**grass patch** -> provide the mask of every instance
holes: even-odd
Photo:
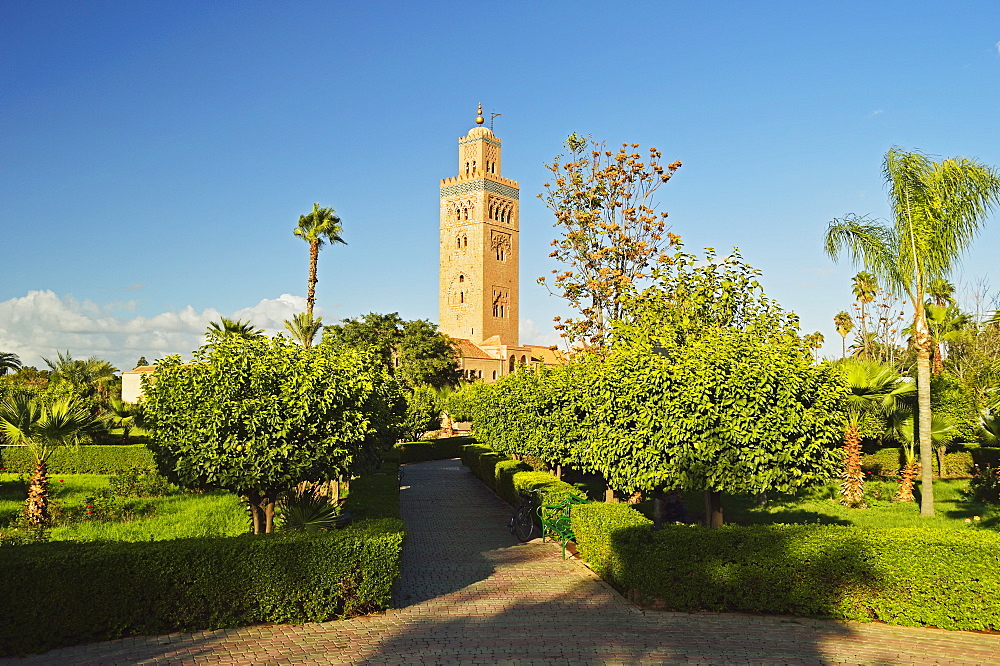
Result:
[[[57,517],[56,526],[50,531],[50,539],[56,541],[158,541],[182,538],[238,536],[248,531],[248,516],[238,497],[226,490],[192,494],[179,492],[162,497],[142,498],[142,502],[154,505],[152,515],[125,522],[85,521],[62,525]],[[83,507],[88,496],[109,486],[109,475],[52,475],[50,484],[52,496],[64,513]],[[19,516],[27,495],[23,475],[1,474],[0,479],[0,526],[7,526]]]

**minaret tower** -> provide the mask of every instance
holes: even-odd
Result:
[[[499,335],[496,345],[517,346],[519,314],[518,272],[518,183],[501,176],[501,141],[485,126],[480,104],[475,127],[458,140],[458,176],[441,180],[440,188],[440,276],[439,329],[446,334],[478,344]]]

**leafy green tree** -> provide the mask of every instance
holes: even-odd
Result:
[[[402,437],[409,441],[417,440],[426,432],[439,429],[441,421],[441,410],[439,406],[435,390],[428,385],[421,385],[413,388],[406,396],[406,411],[405,418],[400,428]]]
[[[834,321],[837,331],[842,337],[842,358],[846,358],[846,336],[854,329],[854,321],[846,311],[841,311],[834,317]]]
[[[312,346],[316,336],[322,328],[322,317],[317,317],[308,312],[303,312],[295,315],[292,320],[285,320],[284,324],[287,329],[295,340],[305,348],[308,348]]]
[[[310,250],[307,303],[307,314],[313,315],[315,300],[315,286],[318,281],[317,272],[318,256],[320,248],[327,242],[346,244],[341,236],[342,232],[341,221],[332,207],[320,208],[319,203],[314,203],[313,209],[309,214],[300,216],[297,227],[293,230],[294,234],[309,244]]]
[[[457,365],[458,355],[455,343],[447,336],[440,333],[435,325],[425,320],[403,321],[397,313],[386,314],[370,313],[358,319],[345,319],[342,323],[324,327],[324,338],[333,344],[370,349],[377,355],[385,369],[411,388],[425,384],[435,387],[454,386],[459,383],[460,373]]]
[[[281,493],[304,481],[320,482],[335,478],[393,442],[405,407],[397,382],[365,351],[322,344],[306,349],[282,337],[258,340],[232,336],[197,351],[193,363],[184,364],[176,355],[162,360],[151,378],[144,382],[146,426],[151,434],[151,447],[160,470],[178,484],[190,488],[224,488],[245,497],[250,505],[255,533],[272,532],[275,503]]]
[[[648,160],[638,152],[639,144],[624,144],[614,153],[603,144],[574,134],[566,140],[567,156],[559,155],[549,167],[554,182],[545,184],[546,193],[540,197],[556,216],[555,225],[563,235],[551,243],[555,248],[550,256],[565,264],[567,271],[552,270],[554,291],[580,313],[579,318],[556,319],[561,334],[572,341],[580,340],[598,346],[602,344],[612,321],[624,317],[622,294],[634,289],[648,274],[649,268],[659,262],[661,252],[678,237],[665,231],[667,213],[657,212],[654,194],[682,164],[678,161],[663,167],[659,161],[662,155],[655,147],[649,149]],[[546,284],[544,276],[538,282]]]
[[[70,443],[74,436],[91,425],[94,420],[92,415],[72,398],[64,398],[48,404],[39,398],[25,392],[16,392],[0,401],[0,429],[10,444],[27,445],[34,455],[36,462],[34,471],[28,483],[28,495],[25,505],[24,515],[26,523],[32,527],[45,528],[51,525],[49,487],[47,461],[55,449]]]
[[[17,372],[23,366],[17,354],[6,352],[0,352],[0,376],[5,376],[9,371]]]
[[[909,298],[914,310],[914,345],[916,350],[918,397],[918,424],[921,471],[921,515],[934,515],[931,430],[930,357],[933,343],[926,316],[925,299],[929,283],[934,279],[946,277],[959,256],[971,243],[983,221],[1000,198],[1000,176],[991,168],[964,158],[952,158],[937,162],[918,152],[906,152],[894,147],[886,154],[884,168],[893,214],[892,225],[884,225],[853,215],[841,220],[833,220],[827,230],[825,244],[826,252],[835,259],[845,252],[856,262],[878,275],[892,290]]]
[[[149,365],[148,361],[147,361],[145,356],[143,355],[144,356],[140,356],[136,363],[134,367],[140,367],[144,366]]]
[[[538,374],[520,370],[484,390],[474,414],[475,435],[502,452],[533,454],[552,464],[566,464],[603,474],[613,490],[653,492],[661,507],[664,492],[672,490],[706,490],[713,527],[722,524],[721,492],[758,494],[767,490],[789,491],[807,484],[826,481],[836,468],[838,458],[831,446],[844,430],[840,407],[847,391],[829,364],[814,365],[809,351],[797,333],[797,320],[763,295],[757,280],[759,272],[745,264],[737,252],[721,259],[710,251],[706,260],[679,251],[654,271],[655,283],[629,299],[630,321],[614,323],[607,348],[578,355],[569,365]]]
[[[219,321],[211,321],[206,330],[206,339],[210,345],[226,338],[237,337],[245,339],[260,339],[264,337],[264,329],[256,329],[250,321],[237,320],[221,317]]]

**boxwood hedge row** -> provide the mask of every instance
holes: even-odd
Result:
[[[76,447],[62,447],[55,450],[48,460],[49,474],[115,474],[134,468],[154,470],[155,466],[151,452],[144,445],[87,445]],[[31,474],[34,470],[35,456],[27,446],[1,446],[0,451],[0,466],[3,472]]]
[[[457,458],[461,457],[463,447],[467,444],[474,443],[473,438],[464,436],[400,443],[395,445],[395,449],[400,451],[400,463],[408,463]]]
[[[316,533],[282,533],[139,543],[103,542],[55,542],[0,548],[0,645],[0,655],[22,654],[67,645],[132,635],[233,627],[262,622],[301,622],[337,619],[385,609],[390,601],[392,584],[397,577],[403,537],[395,472],[383,470],[381,475],[354,480],[347,508],[364,519],[342,530]]]
[[[581,491],[569,484],[559,480],[547,473],[535,471],[527,464],[497,453],[485,445],[477,444],[465,445],[461,458],[464,464],[479,478],[502,498],[513,506],[518,502],[520,493],[529,490],[540,490],[540,504],[555,504],[563,500],[567,494],[582,495]]]
[[[718,530],[673,525],[652,533],[649,521],[627,505],[595,503],[574,508],[572,519],[578,550],[599,575],[641,601],[658,601],[664,608],[682,611],[725,611],[835,618],[913,626],[925,625],[964,630],[1000,630],[1000,535],[977,530],[968,532],[909,528],[885,529],[808,525],[727,526]]]

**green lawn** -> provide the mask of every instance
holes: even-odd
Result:
[[[248,517],[238,498],[225,490],[193,494],[179,492],[163,497],[141,499],[136,502],[153,505],[153,514],[125,522],[88,521],[57,525],[51,532],[51,540],[96,540],[141,541],[210,536],[235,536],[247,532]],[[52,495],[63,510],[83,507],[88,496],[108,486],[109,477],[105,475],[55,475],[50,478]],[[19,514],[25,498],[25,487],[21,475],[0,474],[0,526],[9,525]]]
[[[919,483],[915,493],[918,501],[914,503],[896,503],[889,500],[870,499],[867,509],[850,509],[838,504],[838,488],[834,484],[801,492],[794,496],[769,493],[767,505],[760,506],[754,497],[723,495],[723,513],[726,522],[744,525],[785,523],[804,524],[832,524],[887,528],[911,527],[967,530],[980,528],[1000,530],[1000,507],[985,505],[967,499],[963,492],[968,488],[968,479],[938,480],[934,483],[936,516],[932,517],[919,517]],[[685,493],[689,522],[700,521],[703,515],[703,493]],[[869,493],[890,499],[896,488],[895,482],[869,482]],[[645,514],[651,515],[651,502],[647,501],[635,506]]]

